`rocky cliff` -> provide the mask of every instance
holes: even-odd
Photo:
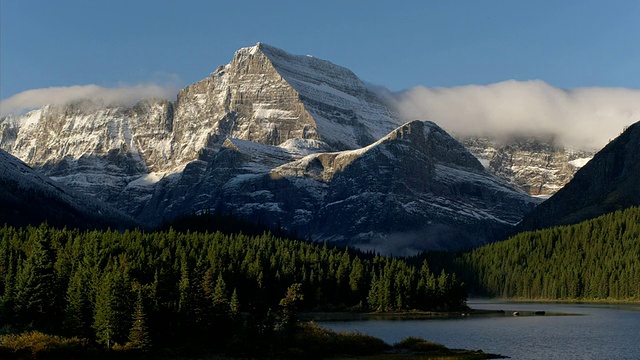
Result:
[[[170,140],[173,117],[173,105],[167,101],[144,101],[132,107],[107,106],[99,102],[84,100],[62,106],[46,106],[20,117],[8,117],[0,121],[0,147],[19,158],[42,173],[84,194],[94,196],[122,208],[115,200],[128,184],[157,171],[166,171],[166,162],[172,153]]]
[[[255,46],[238,50],[231,63],[220,67],[209,77],[180,91],[176,105],[176,118],[174,130],[176,149],[175,161],[179,163],[193,159],[193,154],[204,150],[214,154],[228,137],[272,145],[279,145],[290,139],[309,139],[322,141],[335,150],[353,149],[370,144],[400,125],[399,121],[363,83],[357,76],[347,69],[314,57],[293,55],[265,44],[259,43]]]
[[[499,177],[513,184],[520,189],[533,196],[550,197],[572,179],[573,175],[593,157],[595,151],[580,150],[568,148],[558,144],[551,140],[544,140],[531,137],[520,137],[503,140],[487,138],[465,138],[460,140],[470,152],[480,160],[487,169]]]

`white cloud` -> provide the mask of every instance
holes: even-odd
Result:
[[[620,134],[624,127],[640,120],[640,90],[635,89],[617,88],[589,87],[566,90],[554,87],[542,81],[517,81],[512,80],[483,86],[472,85],[448,88],[434,88],[418,87],[397,93],[382,92],[383,96],[392,104],[405,120],[421,119],[434,121],[450,133],[461,136],[491,135],[500,137],[514,135],[532,135],[553,136],[563,144],[585,149],[600,149],[610,140]],[[374,90],[381,92],[379,88]]]
[[[55,87],[35,89],[25,91],[10,97],[0,102],[0,116],[5,116],[11,114],[18,114],[31,109],[39,108],[48,104],[62,105],[74,101],[82,99],[92,99],[110,105],[133,105],[143,99],[157,98],[164,99],[174,99],[177,93],[177,85],[173,84],[162,85],[150,83],[149,84],[127,85],[111,88],[103,87],[95,85],[80,85],[64,87]]]

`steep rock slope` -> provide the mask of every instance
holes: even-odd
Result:
[[[164,209],[167,218],[183,213],[211,210],[232,211],[236,214],[272,225],[280,225],[303,236],[318,240],[333,241],[388,253],[406,254],[426,249],[454,249],[477,246],[492,240],[519,221],[536,203],[530,197],[489,173],[465,148],[432,122],[413,121],[400,127],[378,141],[364,148],[339,152],[305,154],[292,152],[284,147],[276,147],[233,139],[227,140],[208,166],[203,177],[195,186],[189,187],[183,179],[169,188],[169,193],[157,193],[145,215],[150,218]],[[315,150],[316,142],[307,146]]]
[[[153,100],[143,101],[132,107],[108,106],[96,101],[85,100],[62,106],[48,106],[19,117],[8,117],[0,121],[0,147],[46,175],[82,193],[113,203],[123,189],[131,182],[156,171],[166,171],[164,164],[171,155],[170,135],[173,118],[173,106],[169,101]]]
[[[567,148],[551,141],[547,141],[534,138],[517,137],[512,139],[499,141],[495,139],[485,138],[466,138],[460,140],[470,152],[479,159],[488,170],[533,196],[551,196],[565,185],[581,167],[593,157],[594,152]]]
[[[146,100],[132,107],[108,105],[93,101],[81,101],[63,106],[48,106],[19,117],[0,118],[0,147],[47,175],[83,193],[97,197],[132,214],[137,214],[154,192],[159,180],[166,177],[165,184],[176,179],[189,163],[194,162],[186,172],[198,179],[199,161],[210,161],[228,137],[277,146],[293,139],[315,140],[326,150],[354,149],[370,144],[399,125],[398,121],[371,91],[349,70],[326,61],[306,56],[297,56],[261,43],[238,50],[229,64],[220,67],[209,77],[180,91],[174,105],[168,101]]]
[[[388,133],[400,124],[387,107],[349,70],[326,61],[307,56],[293,55],[269,45],[259,43],[255,46],[236,51],[232,63],[220,67],[207,78],[180,91],[176,105],[176,118],[174,130],[176,147],[175,161],[193,160],[193,153],[206,149],[209,154],[214,154],[228,137],[273,145],[277,145],[296,138],[320,140],[328,144],[335,150],[353,149],[368,145]]]
[[[640,204],[640,123],[635,123],[598,153],[582,168],[578,171],[570,182],[553,196],[541,204],[518,225],[515,231],[523,231],[577,223],[589,219],[611,212]]]
[[[136,221],[101,202],[75,192],[35,171],[18,159],[0,149],[0,226],[6,224],[14,226],[37,225],[46,220],[50,225],[60,227],[67,226],[83,228],[104,228],[108,227],[122,229],[136,226]]]

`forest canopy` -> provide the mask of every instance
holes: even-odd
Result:
[[[458,256],[453,267],[473,287],[472,291],[482,295],[510,298],[540,299],[627,300],[640,300],[640,208],[634,207],[612,213],[574,225],[557,227],[531,232],[521,233],[505,241],[484,246]]]
[[[241,327],[253,329],[258,332],[277,327],[295,302],[295,310],[456,310],[465,308],[466,290],[452,273],[432,273],[426,261],[415,267],[401,260],[321,244],[275,237],[269,233],[253,236],[215,232],[178,232],[171,229],[159,232],[127,231],[88,231],[57,229],[42,225],[38,227],[15,228],[6,226],[0,229],[0,321],[18,330],[40,330],[48,333],[86,338],[108,347],[118,344],[132,343],[141,346],[152,343],[194,341],[204,334],[209,338],[229,338]],[[289,295],[296,301],[286,301]]]

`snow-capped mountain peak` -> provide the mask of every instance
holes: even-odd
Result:
[[[363,247],[385,248],[383,242],[404,243],[417,249],[471,246],[490,240],[492,234],[517,222],[536,202],[487,172],[477,160],[443,130],[431,122],[415,121],[402,125],[393,112],[350,70],[315,57],[295,55],[266,44],[260,44],[238,50],[229,64],[219,67],[208,77],[181,90],[175,103],[157,100],[145,100],[133,106],[102,105],[89,102],[47,107],[18,118],[5,119],[0,122],[0,147],[16,155],[45,174],[79,191],[105,201],[150,224],[190,212],[219,209],[269,224],[274,223],[315,239],[355,243]],[[446,239],[439,235],[443,228],[450,232]]]

